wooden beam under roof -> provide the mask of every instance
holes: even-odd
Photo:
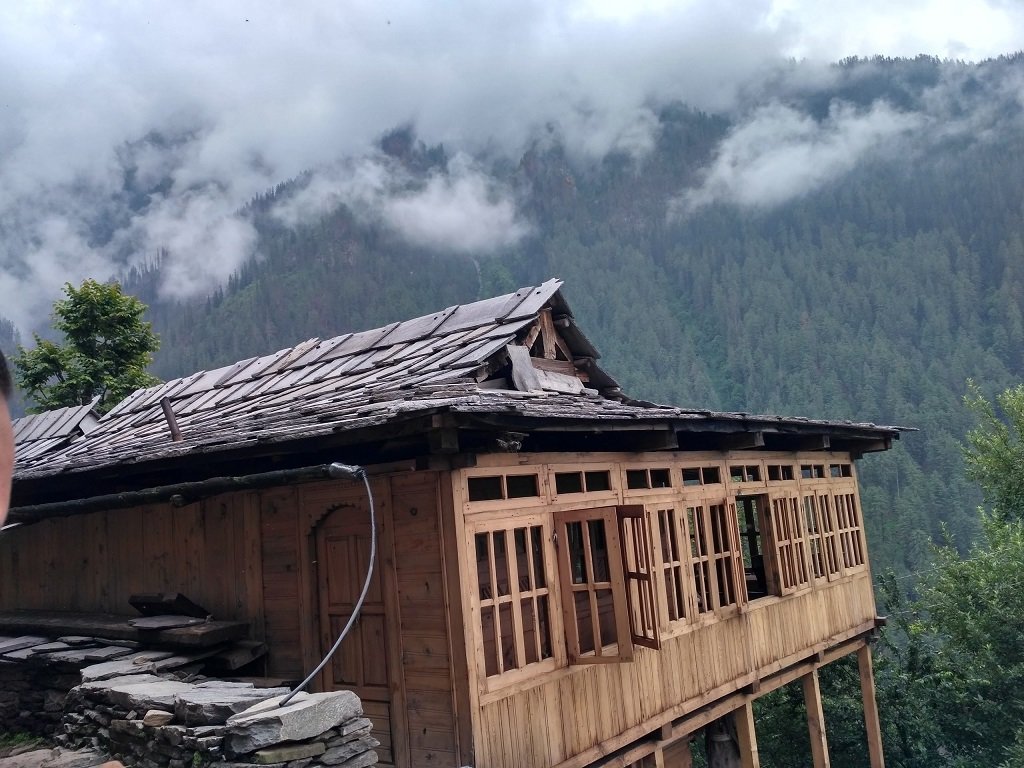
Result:
[[[765,444],[764,432],[759,431],[727,434],[722,434],[716,438],[723,450],[735,450],[756,449],[763,448]]]

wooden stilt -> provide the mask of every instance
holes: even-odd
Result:
[[[740,760],[742,768],[756,768],[760,767],[754,720],[752,704],[748,700],[744,706],[734,711],[733,716],[735,724]]]
[[[708,768],[742,768],[742,763],[739,752],[736,730],[736,719],[729,713],[708,724],[704,731],[706,752]]]
[[[654,753],[642,759],[640,763],[640,768],[666,768],[666,764],[664,751],[660,748],[657,748]]]
[[[882,746],[880,723],[876,700],[872,664],[872,655],[870,645],[865,645],[857,651],[860,676],[863,706],[868,745],[869,761],[870,768],[884,768],[884,758]]]
[[[667,746],[664,751],[665,764],[666,768],[692,768],[692,754],[690,746],[690,737],[687,736]]]
[[[814,768],[830,768],[830,761],[817,669],[802,677],[802,685],[805,704],[807,712],[807,721]]]

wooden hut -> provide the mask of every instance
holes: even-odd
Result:
[[[900,433],[894,427],[667,407],[629,399],[597,364],[598,353],[577,326],[556,280],[542,285],[360,333],[319,340],[136,392],[83,434],[18,461],[11,519],[24,524],[0,535],[0,610],[126,613],[132,593],[181,592],[222,619],[249,622],[250,635],[270,647],[262,674],[298,680],[318,663],[352,610],[369,563],[370,503],[362,481],[331,478],[331,462],[362,465],[368,472],[379,536],[378,563],[361,617],[316,685],[355,690],[375,724],[383,765],[518,768],[689,764],[689,739],[706,725],[731,721],[743,765],[758,764],[751,701],[790,681],[804,682],[815,767],[829,764],[817,679],[818,668],[850,653],[859,654],[871,765],[882,765],[868,644],[877,623],[854,461],[865,452],[885,450]]]

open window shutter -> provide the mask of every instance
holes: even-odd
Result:
[[[656,600],[653,552],[648,514],[641,504],[617,507],[621,555],[624,572],[626,599],[632,643],[658,650],[660,646]]]
[[[558,573],[562,603],[563,620],[570,663],[577,664],[627,661],[633,659],[633,646],[626,603],[626,589],[621,560],[616,507],[555,512],[558,555]]]
[[[729,501],[726,507],[729,513],[728,535],[730,539],[731,563],[735,575],[737,604],[744,607],[748,602],[746,579],[736,506],[735,501]]]

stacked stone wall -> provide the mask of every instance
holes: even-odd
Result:
[[[284,707],[279,706],[289,690],[282,688],[256,688],[252,683],[217,680],[201,675],[193,657],[164,650],[147,650],[130,643],[98,653],[95,647],[78,647],[66,637],[55,643],[43,638],[0,638],[0,646],[6,641],[6,652],[0,652],[0,730],[44,735],[71,749],[89,748],[139,768],[182,768],[268,766],[279,768],[317,768],[321,766],[363,768],[377,764],[377,741],[370,735],[371,722],[363,716],[360,700],[352,692],[299,693]]]

